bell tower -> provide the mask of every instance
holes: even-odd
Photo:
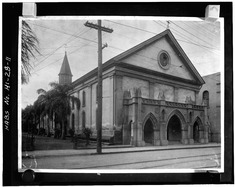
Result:
[[[67,52],[65,52],[65,54],[62,65],[60,71],[59,75],[58,73],[59,77],[59,84],[68,84],[72,83],[72,76],[74,75],[72,75],[68,60],[67,56]]]

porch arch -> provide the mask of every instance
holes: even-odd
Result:
[[[145,117],[142,124],[143,124],[143,128],[142,139],[145,143],[145,145],[150,144],[154,145],[158,145],[159,144],[158,142],[160,139],[160,127],[156,118],[152,113],[150,113],[145,116]]]
[[[171,144],[180,143],[186,144],[188,143],[187,140],[188,137],[187,132],[188,129],[187,128],[185,117],[183,115],[179,110],[175,109],[168,115],[166,122],[166,127],[164,131],[165,137],[169,144],[171,141]]]
[[[143,123],[143,129],[144,131],[144,127],[148,119],[149,120],[150,119],[153,124],[153,129],[156,130],[160,130],[160,126],[158,125],[158,121],[157,120],[153,113],[150,112],[150,113],[146,115],[144,119],[142,125]]]
[[[198,123],[200,130],[204,130],[203,124],[201,118],[198,116],[197,115],[195,119],[194,119],[192,124],[194,124],[196,121]]]
[[[173,110],[168,116],[166,125],[167,124],[168,124],[170,119],[171,119],[172,116],[176,115],[180,120],[181,124],[181,128],[184,128],[186,123],[186,121],[183,115],[180,111],[176,109],[177,110]]]
[[[194,120],[192,124],[191,138],[192,137],[194,141],[194,142],[198,142],[199,144],[200,140],[204,138],[204,128],[201,118],[197,116]]]

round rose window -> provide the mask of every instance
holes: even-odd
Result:
[[[158,61],[160,66],[164,69],[169,69],[170,65],[170,58],[169,54],[165,51],[161,51],[158,56]]]

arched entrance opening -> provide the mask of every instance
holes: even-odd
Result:
[[[146,144],[153,144],[154,134],[153,124],[151,120],[149,119],[148,119],[145,124],[144,129],[144,140]]]
[[[170,119],[168,123],[167,130],[167,139],[169,143],[169,144],[180,143],[182,137],[181,130],[181,123],[179,118],[175,115],[173,115]]]
[[[197,121],[196,121],[193,126],[193,136],[194,142],[199,142],[199,125]]]

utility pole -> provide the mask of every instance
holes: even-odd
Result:
[[[97,103],[97,111],[96,115],[97,131],[97,153],[100,154],[102,153],[102,49],[105,47],[107,47],[107,44],[102,47],[102,31],[110,33],[114,32],[112,31],[114,30],[104,27],[101,26],[101,20],[98,20],[97,23],[99,24],[95,24],[87,22],[84,25],[91,28],[98,30],[98,84],[97,88],[98,86],[97,94],[98,92]]]

